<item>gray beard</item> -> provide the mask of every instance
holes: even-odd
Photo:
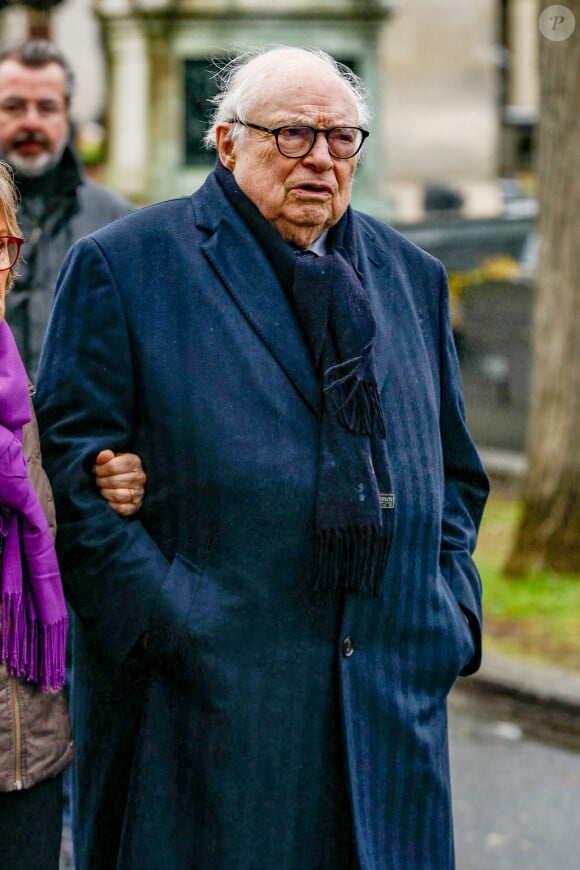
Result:
[[[43,175],[58,165],[61,159],[66,146],[66,141],[52,153],[46,151],[34,158],[23,158],[15,151],[11,151],[1,157],[12,167],[15,172],[26,178],[35,178]]]

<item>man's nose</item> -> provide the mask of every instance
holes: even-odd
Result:
[[[21,122],[27,126],[37,127],[42,124],[43,121],[42,114],[39,109],[33,102],[23,107],[21,115]]]
[[[330,168],[333,164],[333,159],[329,151],[328,142],[326,136],[323,132],[318,132],[313,146],[310,152],[305,156],[304,160],[309,161],[323,168]]]

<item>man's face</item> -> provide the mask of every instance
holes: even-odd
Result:
[[[0,64],[0,156],[17,171],[26,176],[34,177],[43,174],[59,162],[68,139],[69,123],[65,95],[65,72],[59,64],[51,63],[41,68],[28,68],[9,58]]]
[[[308,246],[343,215],[350,201],[352,181],[358,158],[338,159],[331,157],[325,137],[318,134],[313,148],[304,158],[295,159],[279,154],[273,134],[246,128],[242,138],[233,144],[229,139],[230,125],[224,124],[217,128],[217,143],[221,161],[233,174],[240,187],[284,238],[302,247]],[[302,124],[322,129],[338,126],[359,126],[357,108],[345,85],[317,60],[309,61],[297,68],[284,69],[274,68],[266,78],[260,102],[249,115],[248,121],[271,128],[292,124]]]

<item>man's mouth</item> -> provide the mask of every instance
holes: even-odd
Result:
[[[45,138],[40,135],[29,135],[17,137],[13,142],[14,149],[20,152],[26,153],[30,152],[35,153],[39,151],[46,150],[48,144]]]
[[[319,195],[332,195],[332,190],[330,186],[322,184],[310,183],[298,184],[294,189],[299,192],[305,192],[310,194]]]
[[[27,140],[16,143],[14,147],[20,152],[27,153],[36,153],[41,150],[44,150],[46,146],[44,143],[34,140]]]

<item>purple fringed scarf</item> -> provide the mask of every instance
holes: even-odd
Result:
[[[68,620],[56,554],[48,523],[28,476],[26,461],[22,451],[22,429],[31,419],[30,401],[27,376],[9,326],[3,320],[0,324],[0,532],[1,568],[1,647],[0,660],[7,663],[9,673],[38,684],[42,691],[61,688],[65,678],[65,651]]]

